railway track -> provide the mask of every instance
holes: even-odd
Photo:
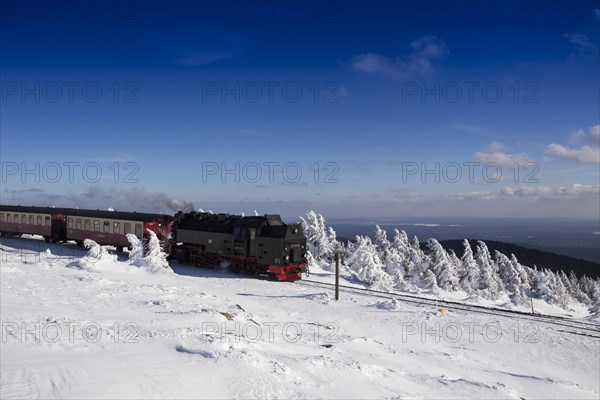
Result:
[[[507,310],[501,308],[467,304],[459,302],[447,300],[440,300],[399,293],[393,293],[364,288],[359,288],[346,285],[340,285],[340,291],[348,292],[361,295],[390,299],[391,298],[404,302],[421,305],[428,305],[453,310],[497,316],[516,317],[526,320],[547,324],[557,331],[600,339],[600,325],[592,322],[573,320],[565,317],[542,314],[536,314],[513,310]],[[335,284],[304,279],[295,283],[309,286],[327,288],[335,291]]]

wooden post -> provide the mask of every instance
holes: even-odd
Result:
[[[533,301],[530,297],[531,306],[532,310],[532,314],[535,314],[534,309]]]
[[[335,271],[335,299],[336,301],[339,300],[339,255],[337,252],[335,255],[336,268]]]

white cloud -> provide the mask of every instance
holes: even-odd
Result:
[[[600,194],[600,185],[586,185],[575,183],[573,185],[566,187],[551,188],[544,186],[525,186],[517,188],[505,187],[501,190],[499,194],[506,197],[522,197],[535,196],[540,197],[563,196],[592,195],[596,195]]]
[[[598,49],[596,45],[592,42],[588,36],[581,34],[565,34],[565,36],[570,43],[574,46],[576,50],[579,55],[585,58],[590,58],[598,54]]]
[[[591,126],[585,133],[583,130],[579,130],[571,136],[572,140],[576,142],[585,142],[586,144],[578,148],[570,148],[556,143],[552,143],[544,147],[545,153],[567,160],[585,164],[600,164],[600,125]]]
[[[376,54],[368,53],[357,56],[352,61],[354,69],[358,71],[377,74],[387,78],[400,80],[414,76],[431,74],[434,70],[432,62],[434,60],[443,58],[448,52],[446,44],[440,39],[435,36],[425,36],[413,41],[410,46],[412,50],[411,54],[390,58]]]
[[[600,20],[600,8],[595,8],[597,9],[593,9],[593,13],[596,20]]]
[[[502,166],[511,166],[517,163],[520,165],[524,165],[531,162],[530,158],[524,153],[514,154],[508,153],[506,147],[503,143],[493,140],[485,150],[474,153],[472,160],[483,163],[496,163]]]
[[[554,217],[599,218],[600,185],[588,185],[576,183],[569,186],[561,187],[535,186],[505,187],[499,190],[491,190],[460,192],[454,192],[439,194],[426,193],[420,192],[400,193],[393,196],[393,201],[385,202],[375,205],[376,201],[369,205],[364,204],[365,208],[371,210],[381,210],[382,215],[395,207],[401,212],[408,215],[449,216],[516,217],[541,217],[545,218]]]
[[[552,143],[546,147],[545,151],[549,154],[554,155],[567,160],[575,161],[581,163],[600,163],[600,152],[598,147],[584,146],[578,149],[572,149],[559,144]]]

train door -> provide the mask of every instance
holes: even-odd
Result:
[[[51,227],[51,234],[50,239],[55,243],[61,241],[65,241],[67,236],[66,231],[65,216],[62,214],[52,214],[51,217],[46,217],[45,223]],[[51,222],[46,220],[51,219]]]

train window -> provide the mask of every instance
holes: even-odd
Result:
[[[8,223],[12,222],[12,214],[7,214],[7,222],[10,222]]]
[[[113,233],[118,234],[120,234],[120,223],[118,222],[114,222],[113,225]]]
[[[34,223],[34,217],[33,215],[29,215],[29,224],[33,225]]]
[[[91,221],[88,219],[87,218],[84,222],[84,224],[85,230],[90,231],[91,231]]]
[[[73,220],[72,218],[68,218],[68,228],[73,228]]]
[[[94,231],[99,232],[100,230],[100,221],[96,220],[94,220]]]
[[[0,221],[5,222],[5,215],[6,214],[2,213],[0,215]]]
[[[106,233],[110,233],[110,222],[106,221],[103,221],[103,232]]]
[[[82,226],[82,222],[80,218],[77,218],[76,221],[76,229],[81,230]]]
[[[124,223],[124,234],[128,234],[131,233],[131,224],[129,223]]]
[[[19,214],[14,214],[14,221],[15,223],[19,223]]]
[[[142,224],[135,224],[135,235],[140,238],[142,237]]]
[[[50,218],[51,217],[47,216],[45,218],[45,224],[46,226],[50,226]]]
[[[26,215],[24,214],[22,214],[21,217],[21,223],[24,224],[26,223],[27,219]]]
[[[41,216],[37,216],[36,219],[36,224],[38,225],[42,225],[42,218]]]

